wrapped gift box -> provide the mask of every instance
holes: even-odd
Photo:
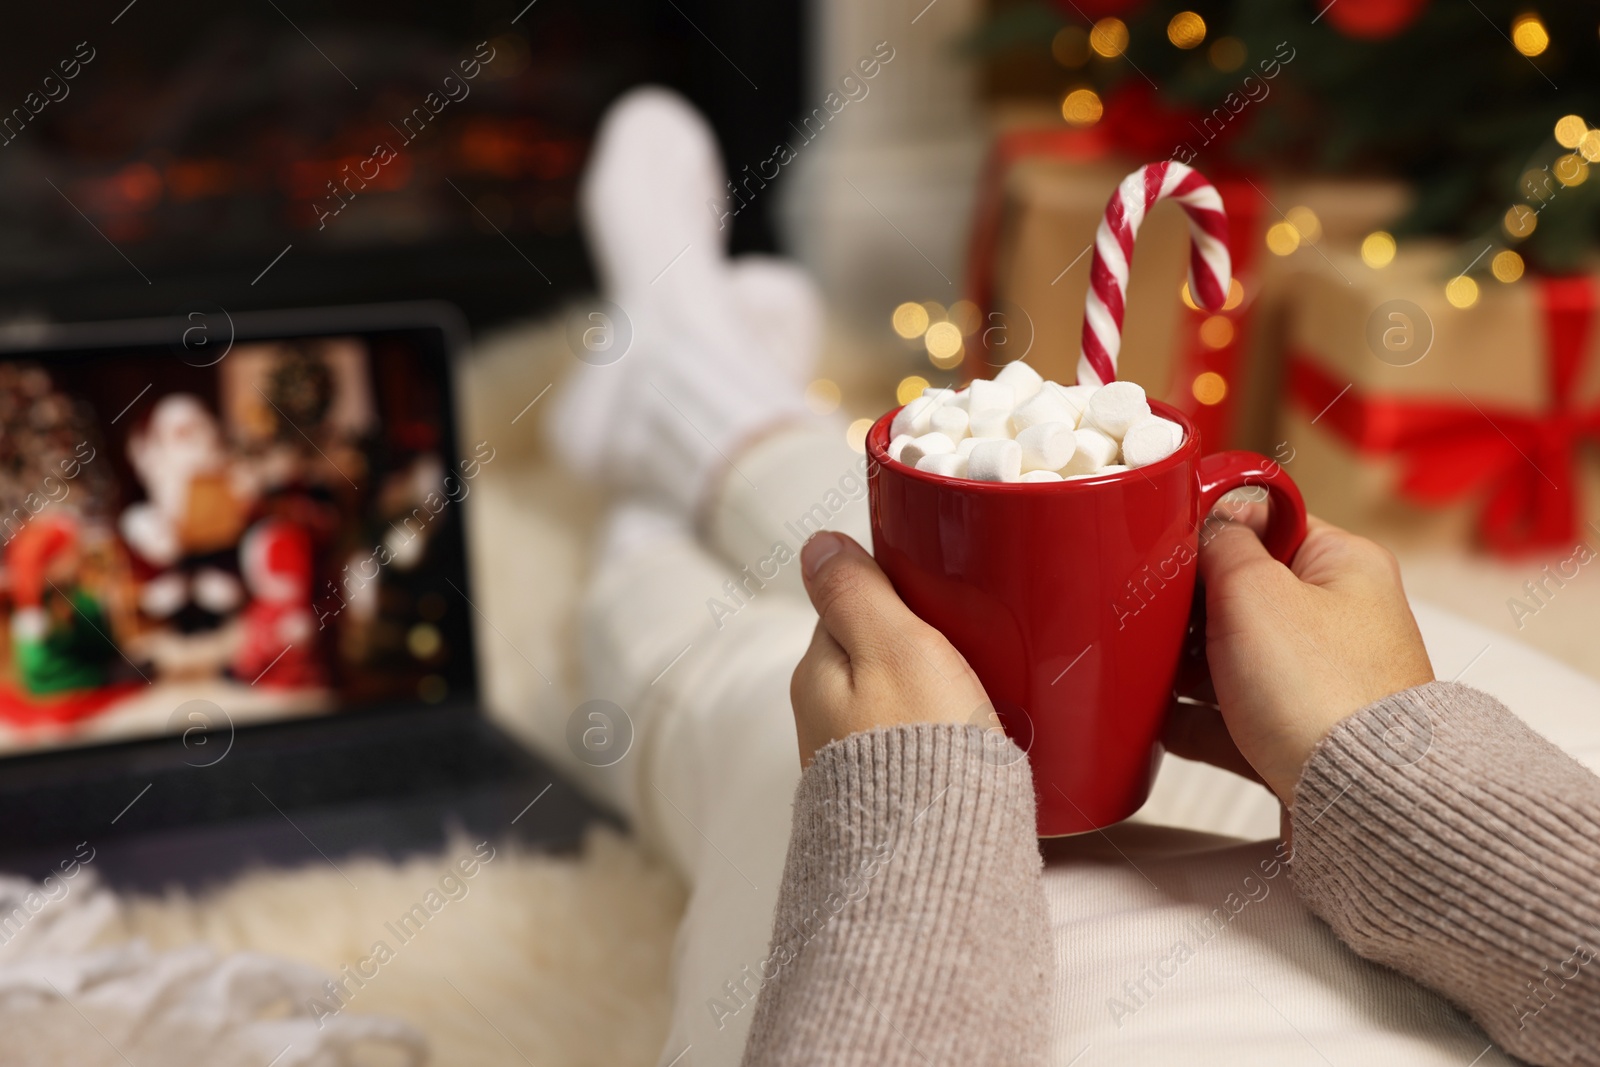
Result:
[[[1463,309],[1446,298],[1446,285],[1470,264],[1457,247],[1412,241],[1387,268],[1368,268],[1352,244],[1324,244],[1319,254],[1298,252],[1289,276],[1278,450],[1314,513],[1405,550],[1420,544],[1492,551],[1510,556],[1570,549],[1597,531],[1588,524],[1600,519],[1600,458],[1592,447],[1600,435],[1600,331],[1594,328],[1600,276],[1546,278],[1529,275],[1507,285],[1479,273],[1477,300]]]

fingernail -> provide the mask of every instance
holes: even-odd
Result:
[[[825,562],[843,550],[843,540],[835,534],[825,530],[814,535],[802,548],[801,557],[803,575],[808,579],[813,578]]]

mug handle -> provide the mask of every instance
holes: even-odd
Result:
[[[1225,451],[1204,456],[1197,465],[1198,495],[1198,518],[1202,523],[1222,496],[1235,489],[1259,486],[1266,488],[1269,495],[1269,516],[1262,542],[1273,557],[1286,565],[1291,562],[1306,536],[1306,513],[1303,498],[1297,486],[1278,463],[1260,454],[1247,451]]]

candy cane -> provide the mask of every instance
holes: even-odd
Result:
[[[1084,317],[1077,380],[1079,384],[1102,384],[1115,380],[1122,335],[1129,270],[1137,230],[1152,206],[1169,197],[1181,203],[1188,216],[1192,242],[1188,285],[1197,304],[1212,311],[1222,308],[1231,283],[1231,260],[1227,245],[1227,220],[1218,191],[1203,176],[1184,164],[1168,161],[1145,165],[1125,178],[1113,194],[1097,229]]]

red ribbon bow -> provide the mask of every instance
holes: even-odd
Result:
[[[1486,493],[1478,524],[1486,545],[1503,555],[1571,544],[1577,530],[1579,510],[1577,451],[1583,440],[1600,440],[1600,404],[1579,410],[1571,397],[1593,326],[1596,297],[1594,280],[1585,276],[1542,279],[1537,283],[1547,339],[1549,408],[1532,414],[1481,403],[1459,390],[1461,402],[1371,397],[1340,397],[1343,387],[1305,353],[1294,353],[1288,370],[1291,395],[1308,410],[1321,412],[1333,430],[1367,453],[1398,455],[1401,462],[1400,495],[1422,506],[1442,506],[1480,491]]]

